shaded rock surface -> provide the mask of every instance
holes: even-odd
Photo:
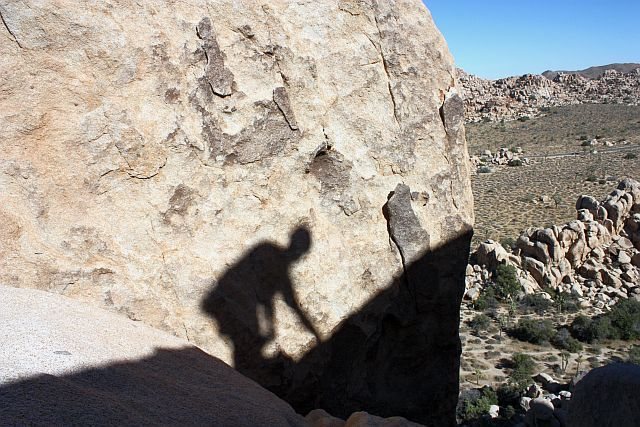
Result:
[[[112,2],[2,2],[3,42],[0,46],[2,85],[0,101],[0,281],[11,286],[38,288],[88,302],[179,335],[232,364],[246,366],[248,375],[291,401],[298,399],[297,408],[317,407],[312,399],[331,400],[332,413],[343,417],[362,409],[443,425],[452,423],[458,384],[458,319],[473,208],[463,124],[463,102],[457,92],[453,60],[421,1],[371,2],[327,0],[322,2],[191,0],[135,6]],[[400,182],[410,189],[411,199],[403,198],[402,209],[410,209],[428,240],[393,243],[389,225],[398,217],[385,218],[384,206]],[[332,360],[348,373],[339,399],[331,395]],[[356,369],[346,366],[351,359],[361,362]]]
[[[60,296],[40,291],[0,286],[0,332],[6,345],[2,345],[0,371],[0,424],[9,425],[188,425],[254,426],[259,425],[306,426],[307,422],[286,403],[254,382],[244,377],[223,362],[182,340],[128,319]]]
[[[572,394],[571,404],[569,407],[567,427],[634,426],[640,418],[640,401],[635,394],[640,384],[640,366],[636,365],[617,363],[594,369],[578,382]]]

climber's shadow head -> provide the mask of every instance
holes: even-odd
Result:
[[[311,234],[307,227],[303,226],[300,226],[291,234],[290,241],[287,251],[288,257],[291,261],[295,261],[305,255],[310,250],[312,245]]]

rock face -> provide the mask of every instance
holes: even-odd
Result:
[[[572,395],[572,399],[568,414],[567,427],[592,427],[609,425],[614,426],[628,426],[635,425],[640,415],[640,403],[635,396],[635,392],[640,385],[640,367],[636,365],[617,363],[594,369],[578,382]]]
[[[128,319],[57,295],[29,289],[18,289],[0,286],[0,333],[11,346],[3,346],[0,370],[0,422],[4,425],[223,425],[253,426],[258,425],[306,426],[307,422],[287,404],[254,382],[247,379],[222,362],[185,341]]]
[[[332,414],[343,417],[360,408],[378,415],[400,415],[429,424],[452,424],[458,385],[458,314],[473,213],[463,122],[463,102],[456,92],[452,59],[422,2],[415,0],[393,2],[326,1],[307,3],[216,0],[171,2],[164,7],[123,5],[110,0],[103,2],[1,2],[2,16],[0,126],[0,281],[11,286],[44,289],[122,313],[185,338],[235,366],[282,396],[295,395],[305,409],[330,398]],[[330,360],[350,374],[339,401],[328,394],[332,383]],[[348,360],[362,361],[358,369],[348,369]]]
[[[640,67],[631,67],[619,71],[609,68],[593,79],[575,73],[555,73],[552,78],[530,74],[495,80],[486,80],[458,69],[459,80],[464,89],[466,119],[471,122],[477,122],[481,120],[511,120],[523,117],[538,116],[544,108],[559,106],[589,103],[621,103],[631,105],[640,105]]]

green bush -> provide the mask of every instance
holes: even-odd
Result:
[[[627,153],[623,158],[626,160],[630,160],[638,158],[636,153]]]
[[[634,299],[626,299],[617,303],[609,313],[604,316],[610,318],[613,331],[612,338],[616,339],[631,340],[640,338],[640,303]]]
[[[532,358],[528,354],[517,353],[512,356],[513,368],[508,378],[508,382],[519,390],[522,390],[528,386],[531,382],[531,376],[532,376],[536,365]]]
[[[552,338],[551,342],[556,348],[567,351],[571,353],[577,353],[583,350],[582,344],[576,339],[571,336],[567,328],[560,328]]]
[[[512,249],[514,248],[517,240],[511,237],[505,237],[500,240],[500,244],[505,248],[508,249]]]
[[[515,298],[521,290],[520,284],[517,278],[517,270],[512,265],[499,264],[496,270],[496,278],[495,283],[496,293],[496,297],[503,300],[510,298]]]
[[[640,302],[633,299],[619,301],[610,312],[593,319],[587,317],[582,315],[576,317],[571,326],[571,331],[574,336],[581,341],[592,342],[608,339],[613,339],[632,340],[640,338]]]
[[[610,338],[613,334],[613,329],[611,323],[611,319],[605,316],[593,319],[590,318],[584,315],[578,315],[571,324],[571,332],[574,337],[583,342],[592,343]]]
[[[468,322],[469,325],[474,332],[478,333],[482,331],[486,331],[489,327],[491,323],[491,319],[485,314],[478,314]]]
[[[493,287],[489,286],[484,289],[478,298],[473,304],[473,308],[478,311],[494,310],[498,307],[499,303],[495,296],[495,291]]]
[[[485,165],[486,166],[481,166],[477,169],[477,173],[490,173],[492,172],[490,167]]]
[[[550,299],[544,298],[542,294],[531,294],[529,295],[525,295],[523,299],[520,302],[521,308],[526,312],[534,312],[541,315],[550,309],[553,303]]]
[[[478,393],[463,393],[460,397],[460,403],[458,406],[458,416],[461,421],[469,422],[470,421],[475,420],[489,413],[490,406],[499,404],[496,392],[491,387],[485,387]]]
[[[549,341],[554,336],[555,332],[552,322],[547,319],[521,319],[515,328],[511,331],[511,335],[520,340],[535,344],[542,344]]]
[[[555,308],[560,312],[566,312],[571,313],[579,311],[579,303],[577,297],[569,293],[563,292],[559,292],[555,290],[549,288],[545,288],[545,292],[546,292],[552,297]]]
[[[508,162],[508,166],[513,167],[518,167],[523,166],[523,164],[522,160],[518,159],[513,159]]]

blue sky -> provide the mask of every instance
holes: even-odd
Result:
[[[540,73],[548,69],[574,70],[617,62],[640,62],[640,0],[612,0],[606,1],[584,0],[423,0],[431,12],[438,27],[445,37],[459,67],[485,78],[497,78],[528,73]]]

